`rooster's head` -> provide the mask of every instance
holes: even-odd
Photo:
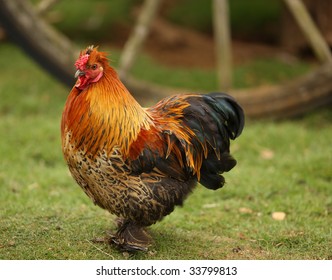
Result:
[[[99,52],[96,47],[92,46],[88,46],[85,50],[81,52],[79,57],[75,63],[75,66],[77,70],[75,74],[75,78],[79,78],[78,79],[75,85],[78,89],[83,90],[92,83],[98,82],[103,75],[105,67],[107,67],[108,63],[105,53]]]

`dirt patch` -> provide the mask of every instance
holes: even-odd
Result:
[[[171,23],[159,17],[153,22],[150,33],[144,45],[144,51],[148,53],[158,62],[165,65],[179,67],[193,67],[211,69],[215,67],[215,51],[213,34],[206,34]],[[250,42],[237,40],[233,40],[232,44],[233,58],[233,64],[238,65],[258,58],[275,57],[294,60],[293,55],[287,53],[280,47],[258,42]],[[119,25],[114,29],[112,45],[121,49],[124,45],[131,31],[128,25]]]
[[[211,69],[215,67],[215,52],[213,36],[210,34],[204,34],[200,32],[173,24],[161,18],[159,18],[154,21],[149,35],[144,45],[144,50],[152,56],[158,62],[165,65],[179,67],[193,67]],[[254,59],[265,57],[284,57],[285,53],[280,48],[262,43],[239,41],[233,40],[232,44],[233,56],[233,61],[236,65],[244,63]],[[131,31],[129,27],[125,25],[119,25],[114,29],[113,40],[111,45],[122,49]]]
[[[208,34],[203,34],[196,31],[178,26],[159,18],[154,21],[150,35],[145,44],[145,50],[155,58],[155,59],[163,64],[173,66],[196,67],[211,68],[215,67],[215,52],[213,36]],[[281,52],[279,48],[258,43],[254,43],[239,41],[233,41],[232,45],[233,51],[233,60],[235,64],[240,64],[261,57],[271,57],[280,56]]]

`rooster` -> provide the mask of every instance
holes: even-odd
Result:
[[[75,75],[77,81],[67,99],[62,116],[61,126],[62,150],[72,176],[94,203],[118,217],[118,231],[110,237],[111,242],[117,244],[121,249],[129,251],[141,250],[146,251],[151,243],[151,238],[145,229],[172,212],[177,205],[182,205],[184,200],[192,191],[198,182],[208,189],[215,190],[221,188],[225,182],[222,173],[230,170],[236,165],[236,161],[230,154],[230,139],[234,139],[241,134],[244,124],[244,114],[242,108],[231,96],[221,93],[212,93],[204,95],[194,94],[175,95],[162,100],[151,108],[142,108],[120,80],[114,69],[110,66],[106,54],[90,46],[81,52],[75,64],[77,71]]]

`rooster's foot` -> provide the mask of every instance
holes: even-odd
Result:
[[[114,234],[109,234],[110,240],[109,238],[110,243],[118,246],[120,250],[132,252],[137,251],[147,251],[149,246],[151,245],[151,238],[144,228],[130,222],[122,221],[118,223],[120,227],[119,227],[118,231]]]

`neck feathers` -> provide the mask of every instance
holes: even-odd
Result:
[[[90,85],[85,91],[80,91],[74,87],[69,96],[67,101],[62,120],[62,133],[69,133],[71,137],[71,144],[78,149],[83,149],[85,153],[90,153],[94,155],[104,151],[109,154],[115,147],[119,148],[124,155],[128,154],[131,143],[135,141],[141,129],[148,129],[152,123],[148,114],[137,102],[130,94],[128,90],[119,79],[116,73],[109,65],[104,72],[104,76],[97,82]]]

